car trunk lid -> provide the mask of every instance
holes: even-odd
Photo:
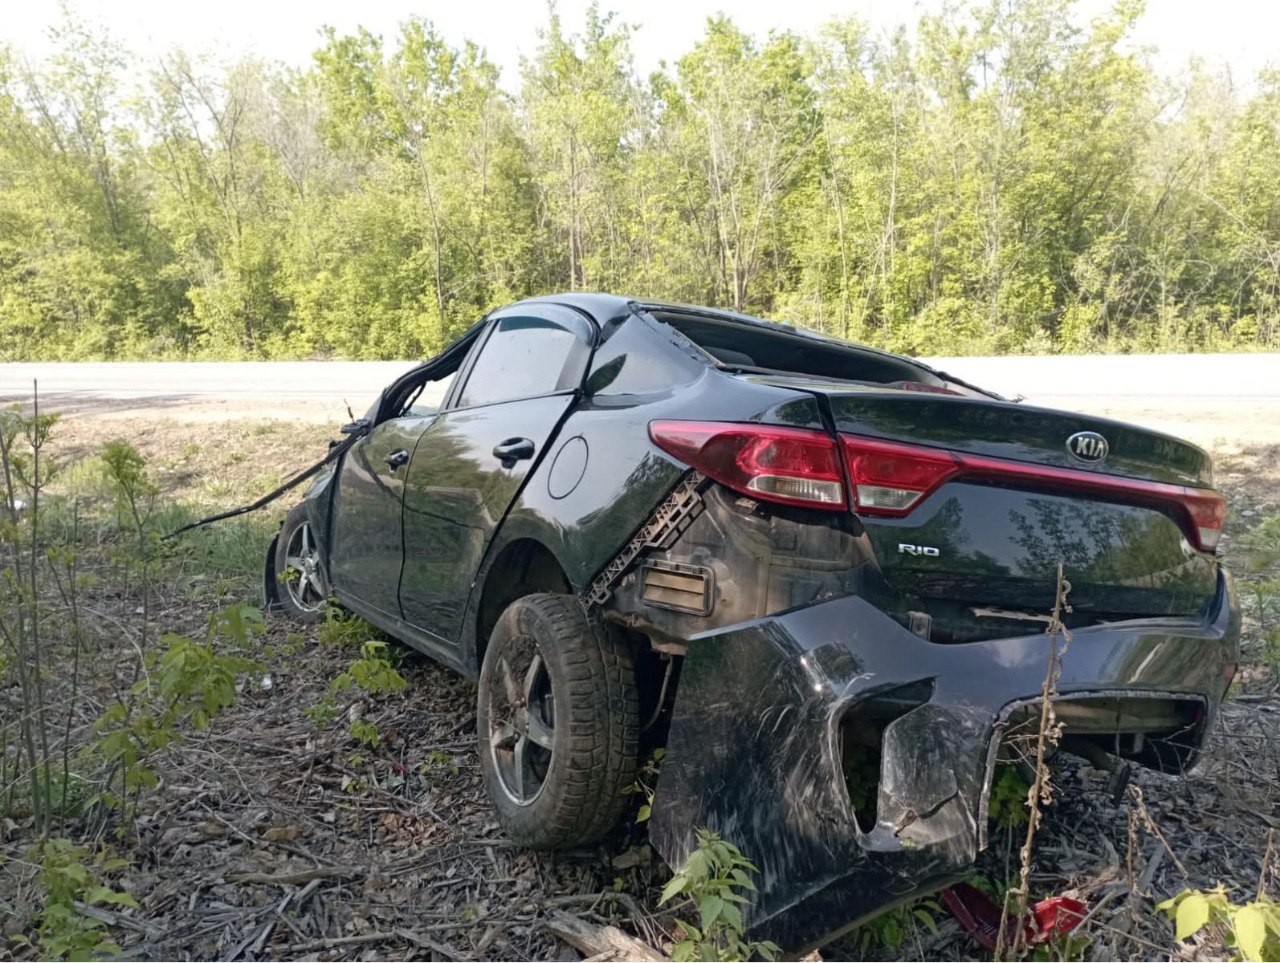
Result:
[[[1083,625],[1114,619],[1200,613],[1212,599],[1217,585],[1217,566],[1209,550],[1221,527],[1222,498],[1213,490],[1210,456],[1196,446],[1157,432],[1088,415],[1026,406],[993,399],[787,377],[770,379],[823,398],[841,440],[854,504],[877,555],[885,585],[885,607],[904,621],[951,641],[994,636],[1003,626],[1011,635],[1042,619],[1053,603],[1059,561],[1071,584],[1072,622]]]

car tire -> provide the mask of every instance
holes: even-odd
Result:
[[[628,789],[636,780],[639,730],[639,701],[632,656],[625,642],[596,619],[588,616],[574,596],[536,593],[514,601],[499,618],[486,649],[479,681],[477,725],[479,754],[486,786],[505,830],[514,842],[534,849],[565,849],[594,843],[613,828],[629,804]]]
[[[274,570],[275,578],[275,602],[281,612],[298,621],[313,622],[322,618],[330,596],[327,561],[323,544],[318,535],[306,504],[302,504],[289,511],[275,542]]]

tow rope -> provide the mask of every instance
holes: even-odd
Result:
[[[184,533],[216,522],[250,513],[264,507],[298,485],[315,475],[327,465],[335,461],[367,433],[369,429],[367,425],[351,433],[347,438],[331,447],[325,458],[293,476],[275,489],[250,504],[209,516],[176,529],[162,537],[166,541]]]

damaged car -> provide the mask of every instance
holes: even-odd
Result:
[[[732,312],[591,294],[537,297],[490,313],[443,352],[389,385],[286,518],[268,555],[265,584],[272,603],[298,619],[318,619],[329,599],[477,682],[478,753],[493,806],[511,839],[534,848],[576,847],[601,839],[624,816],[642,757],[665,745],[649,837],[668,864],[679,867],[705,826],[737,845],[762,871],[745,919],[754,934],[795,950],[818,944],[892,905],[961,878],[986,842],[986,798],[1009,735],[1037,714],[1053,641],[1045,631],[1059,594],[1058,565],[1070,584],[1066,647],[1053,699],[1065,750],[1114,769],[1120,760],[1178,774],[1194,764],[1237,667],[1239,614],[1231,579],[1214,556],[1226,514],[1207,453],[1187,442],[1133,425],[1011,402],[911,359]]]

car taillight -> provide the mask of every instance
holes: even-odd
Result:
[[[735,490],[765,500],[786,504],[833,509],[846,508],[844,480],[834,439],[823,431],[776,426],[717,422],[655,421],[648,428],[653,443],[683,462]]]
[[[960,464],[956,456],[946,451],[861,437],[842,435],[843,453],[855,499],[855,511],[865,515],[902,516],[908,513],[922,498],[960,470]]]
[[[1225,500],[1217,491],[1081,470],[1016,461],[841,433],[839,445],[823,431],[769,425],[671,420],[651,422],[649,429],[654,444],[683,462],[735,490],[767,501],[829,509],[845,509],[845,471],[853,496],[852,509],[860,515],[903,517],[946,481],[959,480],[1067,495],[1083,493],[1103,501],[1150,506],[1175,518],[1194,547],[1207,553],[1216,550],[1225,519]]]
[[[1221,493],[1207,490],[1185,489],[1184,503],[1199,536],[1199,547],[1204,551],[1211,552],[1215,551],[1225,523],[1226,509],[1225,499]]]
[[[1225,519],[1225,500],[1218,491],[1066,468],[1003,459],[848,435],[841,435],[845,456],[855,494],[855,510],[862,514],[900,517],[906,515],[918,502],[948,480],[963,480],[1067,495],[1076,494],[1091,495],[1099,500],[1152,507],[1174,517],[1193,546],[1206,553],[1215,551]]]

